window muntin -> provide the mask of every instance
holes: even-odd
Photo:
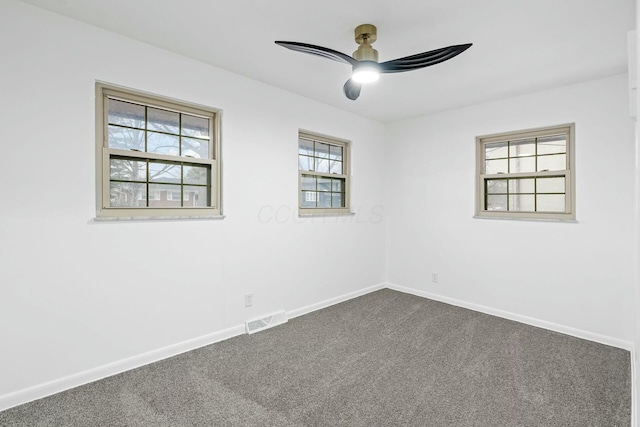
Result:
[[[98,216],[130,217],[199,216],[220,215],[219,168],[217,155],[219,151],[218,122],[218,111],[203,108],[98,84],[97,91],[98,143],[99,187],[102,191],[98,201]]]
[[[349,146],[348,142],[302,132],[299,135],[298,154],[299,176],[299,208],[301,214],[316,214],[349,213],[349,187],[348,160]]]
[[[477,138],[477,151],[478,163],[476,215],[482,217],[569,219],[575,219],[573,180],[573,141],[574,125],[564,125],[555,127],[481,137]]]

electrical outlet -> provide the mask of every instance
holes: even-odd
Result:
[[[432,273],[432,281],[433,283],[437,283],[439,282],[438,273]]]
[[[249,307],[253,305],[253,293],[246,293],[245,296],[245,307]]]

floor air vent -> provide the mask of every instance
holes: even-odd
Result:
[[[281,311],[274,314],[250,321],[246,321],[246,332],[250,334],[266,329],[282,324],[287,322],[287,317],[285,311]]]

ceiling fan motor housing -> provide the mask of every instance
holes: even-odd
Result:
[[[359,61],[373,61],[378,62],[378,51],[371,46],[377,39],[377,28],[371,24],[362,24],[355,28],[355,40],[359,45],[358,49],[353,54],[353,58]]]

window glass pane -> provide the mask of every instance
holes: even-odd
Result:
[[[196,158],[210,158],[209,151],[209,140],[196,139],[183,137],[182,140],[182,156],[186,156]]]
[[[342,192],[344,187],[344,179],[334,179],[336,178],[332,179],[332,191],[337,192]]]
[[[313,141],[301,138],[299,140],[299,154],[311,156],[313,156],[314,151],[313,146]]]
[[[340,161],[330,160],[330,173],[337,174],[343,174],[343,168],[342,170],[343,162]]]
[[[343,148],[344,147],[331,145],[330,148],[329,157],[334,160],[337,160],[342,161],[343,155]]]
[[[543,194],[537,196],[537,211],[544,212],[565,212],[565,194]]]
[[[110,158],[110,179],[114,180],[133,181],[139,181],[146,182],[147,172],[146,161],[128,160],[126,159]]]
[[[327,144],[316,142],[315,145],[315,156],[319,158],[328,158],[329,156],[329,145]]]
[[[527,211],[531,212],[535,211],[535,204],[534,197],[536,197],[532,194],[530,195],[509,195],[509,211]]]
[[[331,194],[332,198],[331,207],[336,208],[345,207],[344,202],[344,194],[340,193],[333,193]]]
[[[300,155],[299,158],[299,168],[300,170],[311,171],[313,170],[314,162],[314,161],[313,157],[309,157]]]
[[[486,180],[486,192],[489,193],[506,193],[507,191],[507,180],[505,179],[488,179],[490,180]]]
[[[149,181],[154,182],[176,183],[180,183],[181,179],[181,166],[177,164],[162,162],[153,162],[149,161]]]
[[[500,160],[487,160],[485,163],[485,173],[489,174],[508,173],[508,159],[502,159]]]
[[[108,194],[103,195],[109,208],[135,208],[148,211],[154,208],[176,208],[201,206],[210,208],[215,204],[212,200],[218,188],[217,177],[213,176],[213,166],[209,164],[199,164],[195,158],[213,159],[215,146],[215,124],[212,113],[205,111],[182,112],[183,108],[180,104],[168,101],[162,106],[148,105],[142,100],[124,100],[109,98],[114,95],[129,98],[128,94],[109,95],[106,90],[101,94],[106,110],[106,126],[99,128],[107,134],[102,136],[106,147],[118,152],[106,151],[102,156],[109,163],[102,171],[102,189],[106,183]],[[104,216],[118,215],[116,212],[103,211]],[[164,157],[156,153],[176,158],[154,159],[148,157]],[[157,212],[141,213],[141,216],[154,215]],[[160,215],[175,215],[172,213],[159,211]]]
[[[532,156],[536,154],[535,139],[529,139],[525,140],[515,141],[510,142],[509,147],[509,153],[510,157],[528,156]]]
[[[566,170],[566,154],[556,154],[558,155],[538,156],[538,171],[543,171]]]
[[[152,132],[147,132],[147,151],[153,153],[165,154],[172,155],[179,155],[179,137],[175,136]]]
[[[207,187],[186,186],[186,184],[183,188],[183,207],[206,207],[211,206],[211,204],[207,197]]]
[[[331,191],[331,180],[330,178],[318,177],[317,180],[317,190],[320,191]]]
[[[534,178],[524,178],[522,179],[509,179],[509,193],[534,193],[535,189],[534,184]]]
[[[146,184],[140,183],[136,183],[110,182],[110,207],[131,208],[142,207],[146,207]]]
[[[535,157],[523,157],[519,158],[513,158],[509,160],[510,164],[510,173],[533,172],[535,171]]]
[[[329,160],[327,159],[322,159],[316,158],[315,161],[315,170],[318,172],[325,173],[329,173]]]
[[[330,208],[331,206],[331,199],[332,201],[331,193],[325,192],[318,192],[318,198],[317,207],[322,208]]]
[[[144,131],[135,129],[118,127],[109,125],[108,130],[108,147],[117,149],[130,150],[145,151],[145,142]]]
[[[557,135],[555,136],[543,137],[538,139],[538,155],[545,154],[566,153],[566,135]]]
[[[158,208],[181,207],[181,202],[179,198],[176,200],[171,200],[169,195],[173,192],[180,192],[180,185],[174,185],[158,184],[152,183],[154,184],[149,184],[149,208]],[[153,194],[153,197],[150,196]]]
[[[149,130],[175,134],[179,134],[179,113],[149,107],[147,110],[147,129]]]
[[[537,178],[537,193],[565,193],[565,177],[555,177],[551,178]]]
[[[301,188],[304,190],[310,190],[315,191],[316,189],[316,178],[315,176],[307,175],[302,175],[301,180]]]
[[[131,103],[113,99],[108,99],[108,123],[135,128],[144,129],[145,121],[145,107],[142,105]]]
[[[183,165],[183,184],[196,184],[207,185],[209,176],[210,167],[206,166],[197,166]]]
[[[507,195],[487,195],[487,203],[486,210],[493,211],[497,210],[500,211],[507,211]]]
[[[302,191],[301,200],[301,206],[304,207],[316,207],[317,194],[316,192],[306,191]]]
[[[205,118],[182,114],[182,135],[186,136],[207,138],[209,135],[209,119]]]
[[[508,144],[505,140],[505,142],[490,143],[485,145],[485,159],[508,158]]]

